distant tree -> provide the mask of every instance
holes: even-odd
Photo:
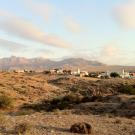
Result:
[[[120,77],[120,75],[116,72],[112,72],[110,75],[110,77],[117,78],[115,77]]]

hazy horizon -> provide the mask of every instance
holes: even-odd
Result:
[[[10,1],[6,0],[4,1],[0,0],[1,4],[0,5],[0,58],[8,57],[13,56],[31,58],[41,57],[43,58],[52,59],[79,58],[83,58],[89,60],[93,60],[101,62],[110,65],[130,65],[135,66],[134,60],[135,58],[135,37],[134,39],[135,31],[135,0],[116,0],[110,1],[102,0],[92,0],[94,1],[86,0],[77,0],[79,1],[65,0],[61,1],[57,0],[14,0]]]

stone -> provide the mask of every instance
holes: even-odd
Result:
[[[74,133],[85,134],[92,134],[92,126],[90,124],[83,122],[81,123],[75,123],[75,124],[71,126],[70,131],[70,132]]]

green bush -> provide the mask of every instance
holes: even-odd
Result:
[[[135,95],[135,88],[131,85],[122,85],[120,88],[119,92],[126,94],[133,95]]]
[[[13,100],[9,97],[5,95],[1,95],[0,98],[0,108],[4,109],[7,108],[11,107],[13,104]]]
[[[119,77],[121,76],[116,72],[113,72],[109,75],[114,78]]]

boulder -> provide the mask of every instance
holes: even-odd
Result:
[[[75,123],[75,124],[71,126],[70,131],[70,132],[74,133],[85,134],[91,134],[92,132],[92,126],[90,124],[83,122],[81,123]]]

